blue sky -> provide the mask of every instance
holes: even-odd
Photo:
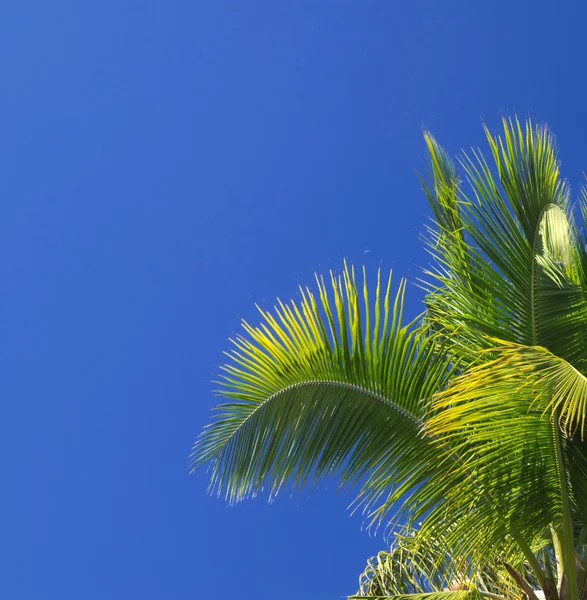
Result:
[[[340,269],[343,259],[375,269],[379,264],[413,280],[427,260],[419,240],[429,213],[414,172],[423,165],[422,127],[429,127],[450,152],[483,143],[481,120],[496,129],[500,116],[517,114],[548,122],[558,136],[564,173],[577,191],[587,166],[585,9],[574,3],[511,2],[349,0],[37,2],[3,0],[0,9],[0,276],[0,360],[2,487],[0,506],[1,597],[12,599],[191,599],[224,595],[246,600],[339,598],[354,591],[366,558],[386,545],[361,531],[361,518],[345,511],[352,497],[334,491],[334,480],[310,496],[280,497],[270,506],[263,497],[232,507],[206,495],[206,472],[186,473],[190,447],[216,401],[211,382],[241,318],[255,322],[254,301],[268,309],[276,297],[292,298],[299,283],[311,283],[314,270]],[[408,307],[415,313],[420,293],[412,285]]]

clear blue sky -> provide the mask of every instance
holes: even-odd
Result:
[[[341,267],[343,259],[375,269],[379,264],[413,280],[427,259],[418,240],[429,213],[414,172],[423,162],[422,126],[429,127],[450,151],[482,143],[481,119],[495,129],[501,115],[518,114],[549,122],[558,136],[564,171],[576,191],[587,168],[587,41],[582,3],[306,0],[34,2],[5,0],[0,5],[0,364],[2,483],[0,498],[1,597],[12,600],[197,599],[207,597],[271,600],[339,598],[354,591],[366,558],[385,544],[361,531],[361,518],[344,510],[352,497],[328,489],[267,503],[265,497],[230,508],[205,494],[206,472],[189,476],[186,467],[191,444],[216,401],[211,392],[224,349],[242,317],[255,321],[254,301],[269,308],[276,296],[287,299],[318,270]],[[416,311],[420,293],[412,287],[409,310]]]

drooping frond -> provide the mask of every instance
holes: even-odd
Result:
[[[542,347],[521,345],[494,340],[495,345],[492,354],[494,358],[481,366],[468,372],[453,382],[450,388],[438,396],[437,405],[443,408],[429,422],[429,427],[437,433],[456,430],[459,423],[475,428],[487,415],[475,412],[479,407],[474,403],[478,395],[486,408],[491,405],[487,395],[493,394],[502,400],[491,406],[496,418],[506,422],[508,418],[505,412],[515,403],[521,403],[518,412],[537,415],[553,421],[555,413],[559,414],[560,424],[571,436],[576,435],[584,437],[587,408],[587,377],[564,360]]]
[[[457,377],[446,390],[437,395],[428,424],[429,430],[453,448],[471,474],[480,481],[486,494],[501,506],[503,522],[495,518],[486,508],[492,504],[477,503],[469,521],[466,516],[458,525],[455,543],[463,543],[461,551],[471,546],[477,547],[489,538],[500,537],[507,522],[533,545],[541,545],[540,539],[551,523],[560,523],[569,518],[568,527],[572,529],[571,520],[585,522],[587,495],[585,480],[587,469],[586,447],[580,437],[587,398],[587,379],[567,362],[543,348],[526,346],[493,340],[494,350],[486,353],[491,359]],[[467,486],[462,490],[457,486],[454,490],[456,504],[469,494]],[[425,530],[441,517],[433,512],[424,524]],[[477,529],[467,531],[467,523]],[[477,539],[479,531],[483,531],[481,539]]]
[[[497,358],[467,371],[452,382],[448,389],[437,396],[433,413],[427,424],[430,430],[454,449],[469,472],[482,482],[483,489],[501,508],[503,520],[498,520],[483,504],[479,503],[470,517],[466,516],[458,529],[459,539],[468,544],[476,543],[475,537],[486,526],[489,532],[482,533],[483,539],[494,536],[501,537],[510,523],[528,540],[535,540],[551,523],[561,519],[562,510],[560,501],[557,463],[549,414],[545,414],[550,396],[548,383],[540,378],[530,379],[528,365],[522,365],[505,348],[524,351],[527,347],[504,343],[496,352]],[[465,481],[465,490],[455,487],[453,491],[455,505],[469,490]],[[470,533],[462,533],[473,521],[478,526]],[[524,499],[522,512],[519,501],[520,497]]]
[[[262,312],[264,323],[257,328],[244,323],[245,335],[237,337],[222,382],[222,394],[231,401],[219,406],[216,420],[204,430],[194,449],[192,467],[206,461],[212,462],[211,488],[234,502],[268,488],[273,495],[289,480],[301,486],[331,473],[339,473],[341,484],[363,480],[361,499],[367,504],[377,502],[381,494],[387,498],[394,486],[414,488],[437,467],[437,449],[421,432],[428,399],[445,386],[453,367],[431,337],[424,336],[416,327],[402,325],[404,283],[400,284],[395,299],[391,295],[391,275],[384,290],[379,275],[372,309],[369,304],[369,293],[366,280],[359,288],[353,271],[346,268],[340,277],[331,276],[330,290],[323,280],[317,278],[318,296],[309,289],[301,290],[301,302],[275,306],[274,313]],[[378,486],[385,478],[385,487]]]

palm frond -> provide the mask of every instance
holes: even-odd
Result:
[[[429,538],[422,540],[416,540],[418,532],[408,525],[395,534],[393,544],[389,552],[382,551],[368,561],[366,570],[360,575],[358,596],[398,596],[442,592],[450,587],[454,588],[465,583],[466,576],[453,561],[451,555],[444,546],[441,539]]]
[[[431,231],[429,247],[436,260],[436,269],[427,272],[427,321],[434,324],[434,331],[444,331],[455,354],[471,363],[478,360],[479,352],[488,347],[488,338],[494,337],[513,342],[544,346],[580,368],[587,355],[587,336],[583,335],[587,322],[586,251],[569,209],[567,186],[559,174],[554,141],[548,130],[527,123],[523,131],[519,122],[504,121],[504,138],[492,135],[486,130],[495,164],[496,175],[478,150],[462,160],[474,197],[470,200],[458,185],[456,171],[442,149],[426,138],[431,164],[445,166],[430,169],[431,184],[425,188],[436,218],[436,229]],[[454,233],[456,220],[447,216],[458,214],[458,236]],[[445,182],[448,178],[453,183],[450,187]]]
[[[428,421],[428,428],[444,442],[450,445],[460,458],[463,466],[482,484],[482,489],[500,506],[501,520],[497,518],[479,502],[472,514],[464,513],[456,532],[455,542],[474,546],[483,542],[477,540],[479,533],[493,542],[505,533],[508,525],[512,525],[531,543],[538,538],[550,523],[559,521],[562,515],[556,454],[554,445],[550,415],[545,415],[550,397],[549,385],[543,378],[530,378],[528,365],[515,360],[514,350],[525,351],[527,347],[504,343],[495,352],[497,357],[467,371],[453,381],[447,390],[435,397],[434,412]],[[451,503],[458,507],[470,495],[467,481],[453,489]],[[520,498],[524,498],[523,511],[520,511]],[[466,529],[476,523],[472,531]],[[430,520],[438,519],[440,514]]]
[[[584,521],[586,490],[583,480],[587,466],[584,444],[572,436],[582,434],[587,394],[587,379],[570,364],[541,347],[532,347],[493,340],[495,348],[487,353],[492,359],[464,373],[452,381],[449,388],[437,395],[428,424],[429,430],[450,446],[461,459],[464,467],[481,482],[484,490],[501,505],[502,516],[531,543],[536,544],[550,523],[561,523],[565,514],[565,502],[569,501],[574,519]],[[477,539],[477,531],[483,530],[482,540],[486,539],[485,527],[491,532],[490,538],[504,530],[504,524],[494,519],[482,503],[477,503],[472,520],[465,516],[455,529],[464,548],[483,543]],[[454,488],[455,504],[471,495],[467,487],[461,490],[458,486]],[[437,522],[441,515],[433,511],[424,525]],[[466,530],[476,521],[479,528],[471,533]],[[567,479],[571,485],[561,496],[561,487],[568,488]],[[562,428],[567,432],[564,436],[558,428]]]
[[[353,598],[379,597],[394,598],[423,598],[438,594],[451,599],[451,594],[466,593],[495,599],[516,597],[519,593],[518,587],[502,564],[499,555],[487,556],[485,566],[473,569],[467,561],[456,560],[455,550],[446,544],[447,536],[435,537],[408,524],[394,536],[394,541],[389,551],[382,551],[368,561],[367,566],[359,580],[359,589]],[[523,557],[519,556],[513,558],[518,569],[525,573]]]
[[[439,395],[439,406],[446,406],[448,410],[439,412],[428,424],[436,433],[458,427],[449,423],[451,418],[468,419],[452,411],[456,401],[471,419],[471,427],[483,420],[481,415],[474,416],[475,408],[467,406],[467,402],[477,396],[501,395],[502,401],[490,407],[495,411],[507,411],[516,396],[515,402],[520,403],[520,410],[553,420],[556,412],[560,417],[559,425],[571,436],[578,435],[583,438],[585,430],[585,421],[587,410],[587,377],[566,361],[541,346],[525,346],[494,339],[493,359],[456,380],[446,392]],[[510,391],[505,394],[504,385],[510,385]],[[505,412],[502,420],[508,420]]]
[[[230,502],[238,501],[267,487],[274,496],[288,479],[296,486],[316,481],[320,477],[339,472],[341,484],[353,484],[364,478],[360,496],[365,504],[376,503],[382,494],[388,495],[394,486],[413,488],[430,476],[430,469],[435,468],[438,450],[421,432],[428,399],[445,386],[453,367],[432,339],[413,326],[402,325],[403,302],[405,283],[401,283],[393,301],[391,294],[391,275],[384,290],[379,275],[375,292],[375,309],[370,308],[367,281],[359,288],[353,271],[345,267],[342,276],[331,276],[330,293],[323,279],[317,279],[318,296],[309,289],[301,290],[301,302],[277,305],[273,314],[261,311],[264,321],[258,328],[243,324],[246,334],[237,338],[222,380],[222,395],[232,401],[218,406],[218,417],[201,435],[194,448],[192,467],[207,461],[212,463],[211,491],[225,494]]]
[[[485,127],[486,134],[497,169],[499,180],[514,214],[527,241],[531,244],[544,209],[551,204],[564,208],[568,205],[568,185],[561,179],[560,174],[555,141],[550,131],[545,126],[534,126],[529,119],[523,127],[518,119],[512,120],[503,119],[503,136],[495,136]]]

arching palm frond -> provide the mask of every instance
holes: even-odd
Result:
[[[309,289],[301,290],[302,302],[276,306],[274,314],[263,312],[264,324],[257,328],[244,324],[247,335],[236,339],[222,383],[224,396],[234,401],[219,406],[217,419],[203,432],[194,449],[192,467],[212,459],[211,489],[226,496],[232,503],[268,487],[274,495],[289,478],[297,486],[338,471],[342,483],[354,484],[363,479],[362,500],[367,504],[376,503],[382,494],[386,497],[394,486],[413,488],[429,477],[438,466],[438,450],[421,432],[428,399],[445,385],[454,367],[431,338],[412,326],[402,325],[404,283],[391,303],[391,276],[384,291],[378,276],[374,310],[369,308],[367,283],[359,289],[352,271],[346,268],[341,277],[331,277],[330,295],[324,280],[318,280],[318,298]],[[379,486],[385,475],[385,487]]]

